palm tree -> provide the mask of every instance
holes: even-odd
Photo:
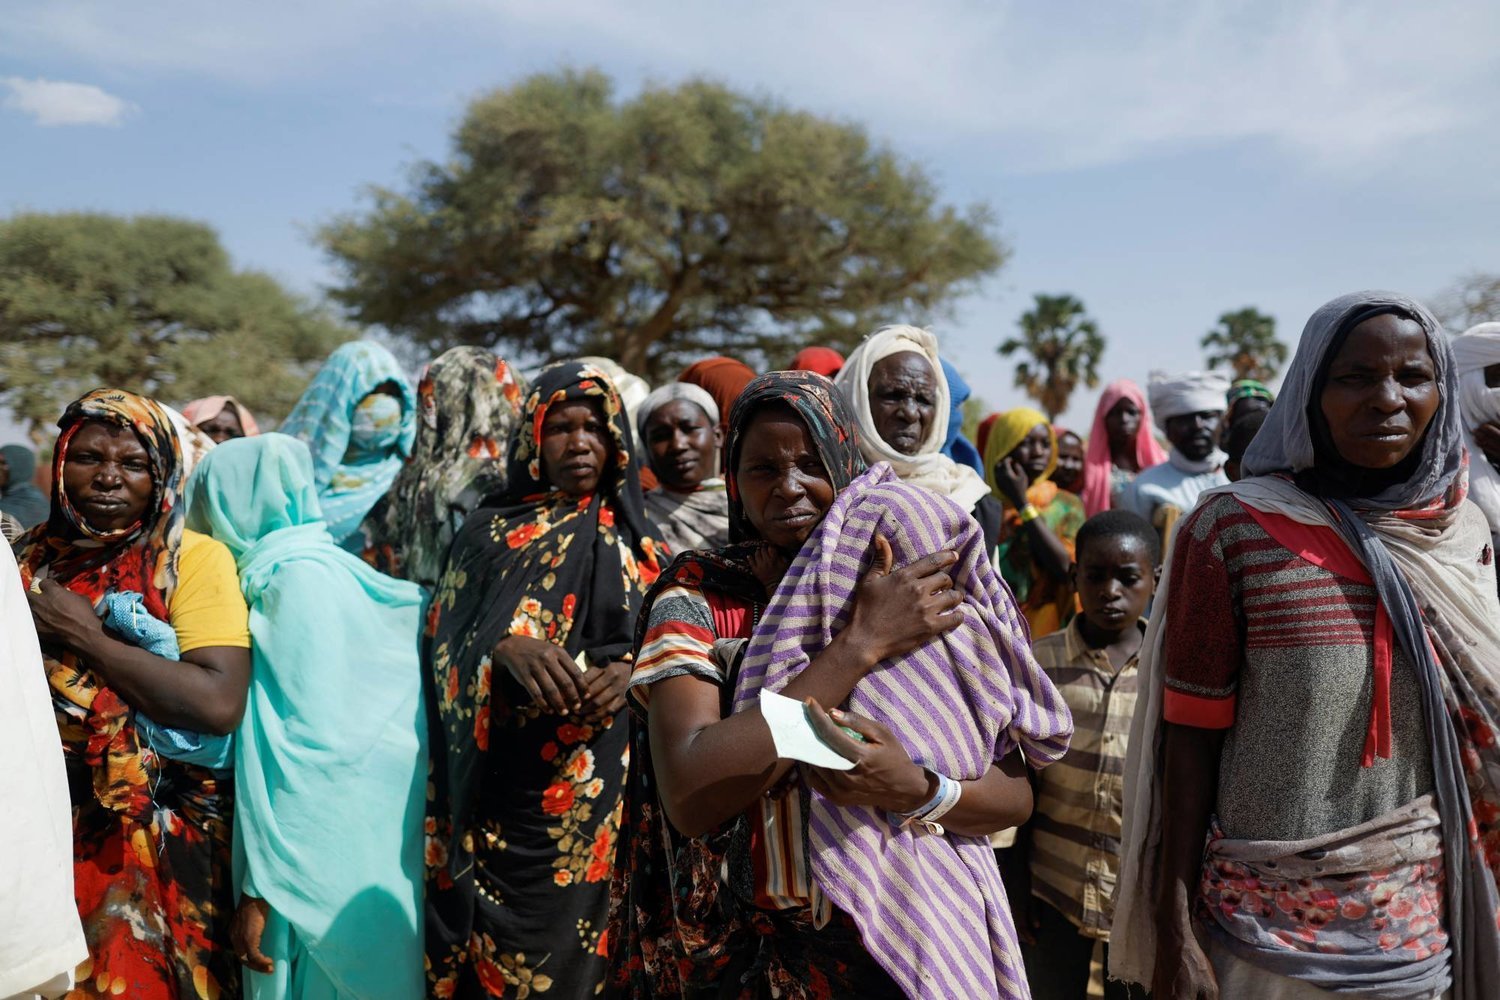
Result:
[[[1034,307],[1019,318],[1021,336],[1007,340],[998,347],[999,354],[1008,357],[1022,350],[1030,357],[1017,365],[1014,384],[1037,402],[1051,421],[1066,410],[1070,397],[1080,383],[1091,389],[1098,384],[1097,366],[1106,344],[1094,320],[1086,316],[1084,304],[1074,296],[1036,294]]]
[[[1267,382],[1273,379],[1287,358],[1288,347],[1275,338],[1275,320],[1252,307],[1247,307],[1238,311],[1225,313],[1218,319],[1219,326],[1208,332],[1199,344],[1208,352],[1206,367],[1215,368],[1226,364],[1232,367],[1236,378],[1249,378]]]

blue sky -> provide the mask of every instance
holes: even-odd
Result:
[[[590,0],[321,0],[312,4],[7,0],[0,51],[0,211],[86,209],[180,214],[215,224],[238,264],[266,270],[312,294],[332,277],[308,230],[336,213],[360,207],[363,185],[400,184],[411,162],[446,156],[448,135],[471,97],[534,72],[593,65],[614,76],[622,91],[701,74],[868,127],[872,134],[932,171],[951,202],[989,201],[1014,258],[936,330],[982,397],[998,409],[1022,402],[996,349],[1036,291],[1079,295],[1110,340],[1101,375],[1144,379],[1149,369],[1197,366],[1198,340],[1223,311],[1254,305],[1272,314],[1290,344],[1313,309],[1336,293],[1382,286],[1430,297],[1470,270],[1500,271],[1495,239],[1500,225],[1500,4],[1466,0],[1271,3],[819,3],[695,4]],[[1067,421],[1086,426],[1095,394],[1079,393]]]

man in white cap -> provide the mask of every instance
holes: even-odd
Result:
[[[1173,446],[1167,462],[1141,472],[1125,491],[1124,505],[1149,521],[1161,534],[1164,558],[1176,519],[1194,507],[1201,492],[1229,483],[1223,468],[1226,456],[1218,449],[1217,432],[1225,407],[1230,381],[1224,374],[1208,371],[1195,371],[1169,376],[1153,371],[1147,387],[1148,400],[1158,425]]]

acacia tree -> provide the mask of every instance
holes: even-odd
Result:
[[[938,312],[1006,258],[986,205],[959,210],[939,204],[934,184],[920,169],[872,143],[864,131],[701,81],[648,89],[629,101],[615,101],[609,80],[595,71],[536,76],[474,101],[455,133],[449,161],[417,165],[409,192],[375,188],[367,211],[334,219],[319,235],[343,279],[331,293],[361,323],[378,324],[435,352],[456,344],[481,344],[542,358],[586,354],[611,356],[632,370],[657,377],[692,355],[724,349],[780,362],[811,339],[845,348],[882,321],[919,321]]]
[[[81,214],[22,214],[0,221],[0,402],[28,425],[39,441],[67,403],[96,387],[115,386],[178,402],[209,394],[232,393],[255,412],[275,419],[288,411],[306,384],[311,368],[353,332],[291,295],[266,274],[234,271],[213,229],[200,223],[160,216],[123,217]]]
[[[1098,385],[1097,367],[1103,353],[1105,342],[1094,320],[1088,317],[1082,302],[1069,294],[1056,295],[1036,294],[1034,307],[1022,315],[1018,322],[1022,334],[999,345],[998,352],[1007,357],[1024,351],[1026,358],[1017,364],[1014,384],[1037,402],[1050,421],[1066,410],[1071,396],[1080,383],[1091,389]]]
[[[1289,354],[1287,346],[1275,337],[1275,319],[1250,306],[1237,311],[1222,313],[1217,326],[1201,339],[1200,346],[1207,351],[1206,366],[1211,369],[1227,365],[1233,369],[1236,378],[1248,378],[1266,382],[1274,378]]]
[[[1500,274],[1473,272],[1459,279],[1454,285],[1439,294],[1433,301],[1433,312],[1451,333],[1457,334],[1476,324],[1483,322],[1500,321]]]

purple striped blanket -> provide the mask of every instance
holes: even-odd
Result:
[[[872,563],[872,539],[878,531],[891,543],[898,568],[949,545],[961,556],[950,574],[964,597],[965,624],[903,657],[884,662],[856,686],[845,708],[890,727],[916,762],[959,780],[974,780],[1019,745],[1031,767],[1041,767],[1063,756],[1072,732],[1072,718],[1061,697],[1030,654],[1027,628],[1009,591],[989,562],[978,523],[953,501],[923,488],[903,484],[884,463],[875,465],[840,492],[822,523],[791,565],[749,644],[735,690],[735,711],[754,705],[762,688],[779,691],[849,622],[858,581]],[[814,879],[825,895],[855,920],[868,950],[912,998],[1030,998],[1003,884],[987,838],[930,832],[916,824],[905,827],[884,810],[836,806],[812,791],[808,843]]]

